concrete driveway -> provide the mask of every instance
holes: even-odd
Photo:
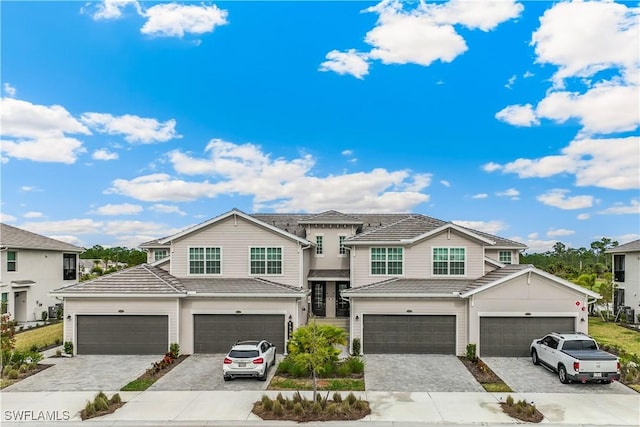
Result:
[[[482,359],[514,392],[525,393],[573,393],[596,394],[637,394],[635,391],[621,384],[616,382],[609,384],[588,383],[584,384],[580,383],[562,384],[559,380],[557,374],[549,370],[541,365],[537,366],[532,363],[530,358],[494,357],[483,357]]]
[[[81,355],[70,358],[47,358],[41,364],[52,364],[54,365],[15,384],[2,390],[2,392],[30,392],[53,391],[116,391],[145,372],[151,366],[152,362],[159,360],[161,356],[144,355]]]
[[[248,391],[265,390],[276,371],[277,365],[283,355],[277,354],[276,366],[270,368],[267,381],[261,381],[251,378],[240,378],[229,381],[224,381],[222,373],[222,367],[225,354],[195,354],[190,356],[166,374],[147,390],[154,391],[210,391],[214,390],[235,391]]]
[[[365,391],[385,391],[389,392],[398,391],[429,392],[483,392],[484,388],[480,385],[457,357],[452,355],[387,354],[364,355],[365,363]]]

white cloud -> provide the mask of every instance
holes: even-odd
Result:
[[[353,150],[345,149],[347,150],[344,150],[340,153],[344,156],[349,157],[353,156],[354,153]]]
[[[40,218],[44,216],[42,212],[34,211],[30,211],[22,215],[26,218]]]
[[[491,234],[496,234],[503,230],[507,229],[508,227],[504,222],[495,220],[493,221],[474,221],[456,220],[452,220],[453,223],[470,229],[480,231]]]
[[[70,164],[75,162],[80,153],[86,152],[81,141],[66,135],[75,134],[91,135],[90,130],[72,116],[66,109],[58,105],[47,106],[33,104],[29,102],[11,98],[1,98],[0,103],[0,112],[2,116],[2,137],[11,139],[2,139],[1,150],[6,156],[20,159],[24,159],[41,162],[56,162]]]
[[[525,244],[527,247],[526,253],[543,253],[552,250],[557,240],[543,240],[537,238],[537,233],[534,233],[526,239],[522,239],[518,237],[512,237],[509,239]]]
[[[628,234],[627,234],[616,236],[615,240],[616,240],[621,244],[623,244],[628,243],[632,241],[637,240],[640,238],[640,234],[634,233],[630,233]]]
[[[172,214],[174,213],[183,216],[187,215],[186,213],[182,211],[179,207],[174,205],[155,204],[150,207],[149,206],[149,210],[154,211],[160,213]]]
[[[488,194],[486,193],[478,193],[474,195],[471,197],[474,199],[484,199],[488,198]]]
[[[11,98],[15,97],[16,93],[17,92],[15,88],[8,83],[6,81],[3,85],[3,90],[5,95]]]
[[[318,71],[333,71],[341,75],[348,74],[360,79],[369,74],[369,68],[370,64],[367,60],[367,55],[362,53],[356,52],[355,49],[351,49],[345,52],[341,52],[337,50],[330,51],[326,56],[327,61],[321,63]]]
[[[102,113],[84,113],[81,117],[82,122],[88,126],[99,132],[112,135],[117,134],[125,135],[125,140],[131,143],[141,143],[146,144],[158,142],[163,142],[173,139],[182,137],[175,130],[176,121],[172,119],[162,122],[152,118],[144,118],[133,115],[114,116],[110,114]]]
[[[547,231],[546,235],[549,237],[558,237],[567,236],[575,234],[575,231],[561,228],[559,229],[551,229]]]
[[[0,222],[12,222],[16,220],[16,217],[13,216],[5,213],[0,212]]]
[[[281,158],[273,159],[254,144],[237,144],[214,139],[205,148],[206,158],[197,158],[179,151],[169,152],[169,159],[177,173],[188,175],[205,175],[208,179],[200,181],[174,178],[167,174],[155,174],[138,177],[130,180],[116,179],[106,193],[125,195],[139,200],[155,202],[166,201],[189,201],[201,198],[214,198],[220,195],[241,195],[254,197],[254,210],[272,209],[278,211],[320,211],[328,209],[338,209],[367,212],[409,211],[415,206],[429,200],[429,195],[422,192],[430,184],[431,174],[413,174],[407,170],[389,171],[380,168],[369,171],[322,177],[312,176],[312,169],[316,162],[309,154],[292,160]]]
[[[535,74],[529,71],[527,71],[523,74],[523,78],[530,78],[535,76]]]
[[[50,238],[68,243],[74,245],[81,247],[85,247],[83,241],[79,238],[75,236],[69,235],[49,235]]]
[[[565,210],[570,210],[588,208],[592,207],[595,201],[593,196],[586,195],[576,196],[567,196],[570,190],[560,189],[552,189],[545,193],[538,196],[537,200],[546,205],[556,207]]]
[[[536,117],[531,104],[527,104],[523,105],[511,105],[506,107],[497,113],[495,115],[496,119],[503,121],[515,126],[519,126],[528,127],[539,124],[539,121]]]
[[[21,186],[20,190],[24,192],[28,192],[43,191],[34,186]]]
[[[539,234],[540,233],[534,232],[529,234],[526,236],[530,239],[537,239],[539,235]],[[519,240],[518,240],[516,241],[521,241]]]
[[[92,158],[96,160],[105,160],[105,161],[118,159],[119,157],[118,153],[112,152],[110,152],[106,149],[100,149],[93,152],[92,157]]]
[[[625,138],[593,139],[573,140],[571,144],[563,149],[561,155],[548,156],[536,159],[518,159],[504,165],[490,163],[484,166],[485,171],[493,171],[500,170],[504,173],[515,173],[521,178],[543,178],[561,174],[575,174],[577,186],[594,186],[620,190],[640,188],[640,137],[633,136]]]
[[[120,215],[135,215],[143,211],[143,206],[126,203],[121,204],[107,204],[100,207],[90,212],[99,215],[107,215],[111,216]]]
[[[506,84],[505,85],[506,88],[511,89],[512,89],[513,85],[515,82],[517,78],[516,75],[512,75],[508,80]]]
[[[208,33],[214,31],[215,27],[225,25],[228,23],[227,19],[228,11],[219,9],[216,5],[187,5],[176,3],[164,3],[155,5],[147,9],[144,14],[148,19],[141,29],[141,33],[154,36],[167,37],[183,37],[185,33],[200,34]]]
[[[508,189],[500,192],[496,192],[496,195],[502,197],[509,197],[513,200],[519,200],[519,197],[520,193],[517,189],[513,188]]]
[[[441,184],[446,187],[448,188],[452,186],[451,185],[449,181],[445,180],[440,180],[440,184]]]
[[[622,203],[616,203],[612,206],[603,210],[598,212],[598,214],[618,215],[631,214],[636,215],[640,215],[640,202],[637,200],[631,200],[629,206]]]
[[[142,14],[141,7],[137,0],[104,0],[96,6],[95,14],[94,12],[93,17],[95,20],[106,19],[116,19],[122,17],[122,10],[130,5],[134,6],[138,13],[138,14]]]
[[[575,217],[579,220],[586,220],[590,218],[591,216],[590,214],[586,213],[582,213],[576,216],[578,217]]]

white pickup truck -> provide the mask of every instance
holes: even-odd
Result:
[[[584,383],[598,381],[596,382],[609,383],[620,379],[620,364],[617,357],[598,348],[596,341],[586,334],[580,333],[557,333],[553,332],[541,338],[533,340],[530,347],[531,358],[534,365],[543,364],[557,373],[560,381],[565,384],[575,381]]]

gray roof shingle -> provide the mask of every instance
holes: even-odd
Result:
[[[85,252],[84,248],[24,230],[2,223],[0,225],[0,246],[18,249],[32,249],[58,251],[73,252]]]
[[[303,289],[296,287],[258,278],[188,278],[180,280],[187,291],[198,293],[217,294],[227,294],[231,293],[242,294],[290,294],[293,296],[298,296],[305,293]]]
[[[368,294],[405,294],[409,297],[414,294],[452,294],[455,292],[462,292],[472,284],[474,280],[454,279],[422,279],[394,278],[363,286],[352,288],[341,293],[346,296],[352,295],[357,296],[365,296]]]
[[[604,252],[608,253],[632,252],[640,251],[640,239],[633,241],[609,249]]]

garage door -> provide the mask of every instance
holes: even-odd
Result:
[[[391,353],[446,354],[456,354],[456,317],[440,315],[363,315],[363,341],[362,345],[364,354]]]
[[[550,332],[575,332],[575,317],[480,317],[480,356],[529,357],[529,347],[533,339],[541,337]]]
[[[276,345],[277,353],[283,353],[285,340],[285,320],[284,315],[244,314],[239,315],[194,315],[194,353],[226,353],[235,342],[241,340],[256,340],[265,339]]]
[[[77,319],[77,354],[153,354],[162,355],[168,351],[169,344],[168,331],[168,316],[164,315],[137,316],[133,315],[79,315]]]

